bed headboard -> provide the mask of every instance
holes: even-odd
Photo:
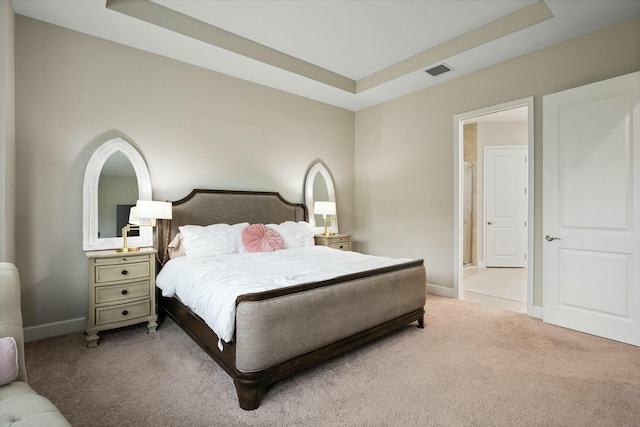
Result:
[[[239,191],[225,190],[193,189],[191,193],[182,199],[171,203],[173,207],[172,215],[167,244],[179,233],[178,227],[184,225],[200,225],[204,226],[217,223],[224,223],[233,224],[241,222],[258,223],[272,223],[277,224],[287,221],[308,221],[307,207],[303,204],[294,204],[283,199],[279,193],[273,192]],[[166,238],[166,230],[160,230],[159,236]],[[165,248],[165,241],[159,241],[159,248]]]

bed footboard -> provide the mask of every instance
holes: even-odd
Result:
[[[236,368],[244,373],[261,371],[282,362],[351,336],[402,316],[408,313],[423,309],[426,298],[426,274],[421,262],[410,267],[402,265],[381,274],[367,272],[363,275],[354,274],[352,279],[325,286],[320,282],[310,289],[261,300],[240,299],[236,311]]]
[[[262,399],[272,384],[290,376],[366,344],[416,321],[418,322],[418,327],[424,327],[424,309],[419,309],[374,327],[294,358],[261,371],[249,373],[238,372],[234,380],[240,407],[246,410],[253,410],[258,408]]]

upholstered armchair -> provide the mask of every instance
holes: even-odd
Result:
[[[71,426],[54,404],[44,397],[37,394],[27,383],[27,374],[25,364],[23,324],[21,310],[21,296],[18,269],[11,263],[0,263],[0,359],[0,422],[0,426],[28,427],[32,426],[63,427]]]

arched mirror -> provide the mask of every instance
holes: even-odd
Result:
[[[312,164],[307,173],[305,180],[305,201],[309,214],[309,221],[315,232],[319,234],[324,232],[324,225],[323,216],[314,213],[314,202],[321,201],[336,202],[335,189],[332,177],[325,165],[319,160]],[[332,233],[338,233],[338,219],[336,214],[327,225],[327,232]]]
[[[83,192],[83,247],[85,251],[117,248],[122,246],[122,228],[128,221],[130,207],[136,204],[136,200],[151,200],[151,185],[149,171],[140,153],[130,144],[121,138],[115,138],[106,142],[97,149],[88,162],[84,177]],[[128,241],[130,246],[153,246],[152,233],[150,227],[141,227],[141,231],[129,234]]]

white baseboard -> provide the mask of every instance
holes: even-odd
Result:
[[[61,335],[82,331],[86,330],[86,320],[85,316],[80,318],[72,319],[24,328],[24,336],[25,342],[29,342]]]
[[[533,306],[533,312],[529,315],[532,317],[543,320],[543,307],[541,306]]]
[[[432,284],[427,283],[427,293],[439,296],[447,297],[451,298],[455,298],[455,294],[454,289],[438,285]]]

